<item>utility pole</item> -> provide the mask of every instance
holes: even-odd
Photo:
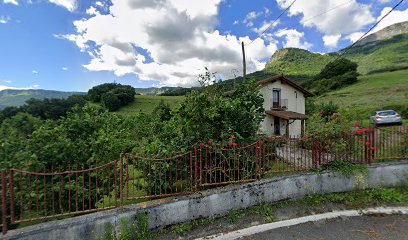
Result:
[[[246,77],[246,62],[245,53],[245,49],[244,42],[242,42],[242,46],[243,62],[243,79],[245,83]]]

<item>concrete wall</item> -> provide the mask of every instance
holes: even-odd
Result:
[[[396,186],[408,183],[408,161],[403,162],[377,165],[369,167],[367,175],[358,174],[352,177],[345,177],[337,173],[327,172],[320,174],[299,174],[275,178],[242,185],[231,185],[223,188],[215,189],[176,199],[164,199],[125,207],[121,210],[115,210],[91,214],[66,220],[55,221],[11,231],[4,237],[8,239],[95,239],[103,236],[104,227],[106,223],[117,224],[118,220],[122,218],[135,219],[136,214],[143,212],[148,214],[150,228],[157,228],[201,218],[223,215],[234,209],[243,209],[264,202],[274,202],[288,199],[299,198],[309,194],[318,194],[349,191],[364,187],[373,188],[385,186],[387,187]]]
[[[263,95],[264,101],[263,107],[267,110],[271,109],[273,101],[272,98],[272,92],[273,88],[277,88],[281,89],[281,99],[288,99],[288,107],[287,111],[291,111],[300,113],[305,114],[305,98],[303,93],[288,85],[283,83],[280,80],[275,82],[266,84],[260,89],[260,93]],[[268,135],[273,135],[274,131],[273,121],[273,117],[267,116],[261,124],[261,132]],[[291,136],[301,136],[301,121],[296,119],[289,127],[289,132]],[[281,120],[281,134],[284,135],[286,127],[286,122]]]

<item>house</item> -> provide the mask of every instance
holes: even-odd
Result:
[[[293,81],[281,75],[277,75],[257,82],[260,87],[260,92],[263,96],[264,100],[263,106],[265,110],[266,116],[261,125],[261,133],[268,135],[297,137],[303,136],[305,129],[305,121],[308,117],[305,113],[305,101],[307,97],[313,96],[314,95]]]

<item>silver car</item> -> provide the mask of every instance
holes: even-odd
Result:
[[[400,115],[396,112],[393,110],[383,110],[375,112],[374,116],[371,116],[371,120],[375,125],[388,124],[396,124],[401,125],[402,123],[402,119]]]

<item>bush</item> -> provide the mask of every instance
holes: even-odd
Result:
[[[317,111],[315,111],[315,113],[319,113],[320,116],[327,121],[331,115],[332,116],[335,113],[337,113],[339,109],[338,105],[334,104],[331,100],[329,103],[324,103],[317,106],[316,107]]]
[[[238,140],[253,141],[256,137],[260,122],[264,119],[263,99],[258,90],[254,81],[246,83],[240,84],[234,92],[226,97],[225,90],[222,85],[214,85],[202,92],[192,91],[181,105],[179,109],[175,112],[178,123],[182,128],[183,135],[185,134],[187,142],[190,145],[202,142],[206,142],[210,139],[215,142],[225,145],[230,141],[230,136],[234,133]]]
[[[171,109],[169,105],[162,100],[161,100],[158,105],[154,108],[152,115],[160,119],[160,121],[169,121],[172,117],[171,113]]]

